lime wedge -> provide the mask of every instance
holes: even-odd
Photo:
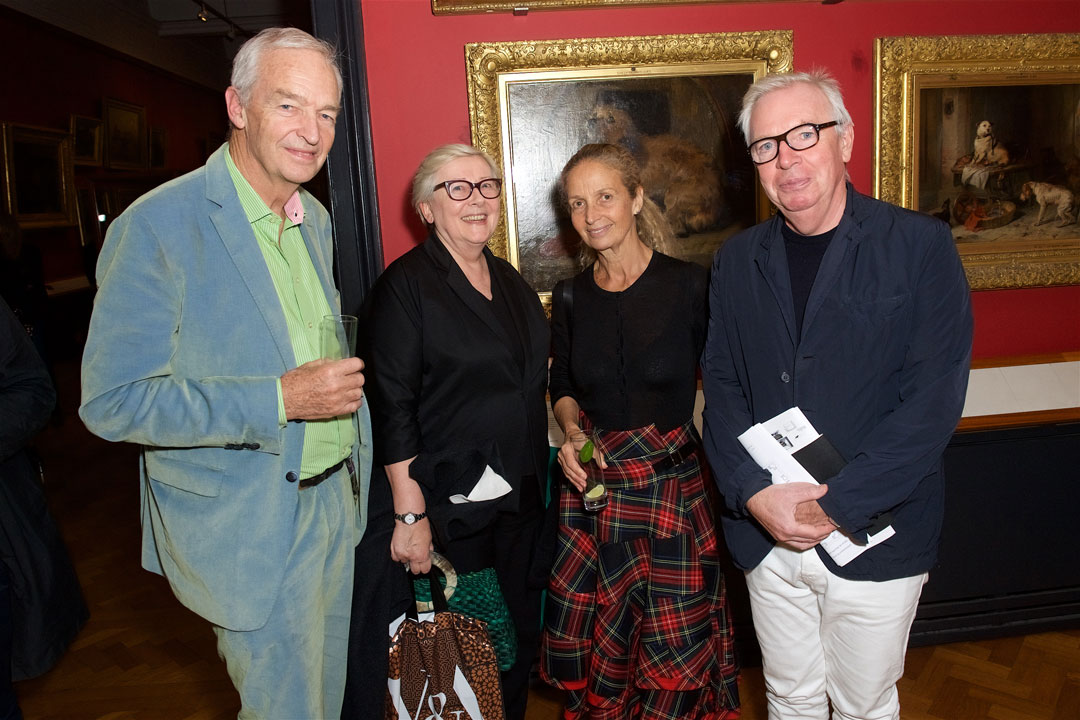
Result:
[[[605,492],[605,486],[602,484],[598,484],[584,493],[584,497],[589,500],[596,499],[603,496]]]
[[[594,451],[594,445],[591,439],[588,439],[584,444],[579,451],[579,461],[586,464],[592,460]]]

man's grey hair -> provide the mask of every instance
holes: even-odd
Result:
[[[837,132],[852,124],[851,116],[845,106],[838,82],[824,69],[814,69],[808,72],[800,72],[765,76],[753,84],[744,95],[738,121],[738,125],[747,144],[751,144],[750,129],[751,116],[756,103],[768,93],[801,84],[809,85],[818,89],[824,94],[833,110],[833,118],[817,119],[822,122],[838,120]]]
[[[420,208],[420,203],[429,203],[434,193],[435,188],[433,178],[444,165],[456,159],[471,157],[481,157],[489,167],[491,177],[501,179],[501,173],[495,162],[486,152],[466,144],[455,143],[440,146],[432,150],[421,162],[414,175],[412,185],[412,207],[423,218]]]
[[[323,40],[319,39],[300,29],[288,27],[265,28],[243,44],[234,59],[230,84],[236,89],[242,103],[246,105],[250,100],[255,85],[257,81],[261,61],[267,51],[282,49],[295,49],[312,50],[322,54],[334,74],[338,89],[339,101],[341,96],[343,83],[338,53],[334,46]]]

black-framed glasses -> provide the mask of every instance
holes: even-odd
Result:
[[[801,151],[811,148],[819,142],[821,130],[838,125],[841,121],[831,121],[822,124],[806,123],[795,127],[780,135],[758,139],[749,145],[748,150],[753,162],[758,165],[770,162],[778,156],[780,141],[784,141],[792,150]]]
[[[445,189],[449,197],[456,201],[464,201],[471,197],[474,189],[478,189],[482,197],[489,199],[494,199],[499,197],[501,193],[502,181],[496,178],[488,178],[475,183],[462,179],[448,180],[437,185],[432,191],[441,188]]]

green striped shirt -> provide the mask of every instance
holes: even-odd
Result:
[[[226,163],[242,206],[254,232],[271,276],[286,319],[288,332],[297,365],[320,358],[319,325],[321,318],[334,312],[326,298],[301,233],[301,223],[294,223],[273,213],[235,166],[230,154],[226,151]],[[300,472],[300,477],[305,478],[319,473],[350,455],[355,439],[355,433],[351,416],[346,415],[330,420],[306,421]],[[286,421],[280,380],[278,386],[278,406],[279,422],[284,428]],[[286,205],[301,207],[298,191]]]

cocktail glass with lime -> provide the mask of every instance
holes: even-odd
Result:
[[[586,483],[583,493],[583,501],[586,511],[596,512],[605,507],[608,501],[608,494],[600,472],[599,467],[586,468],[587,476]],[[579,451],[579,460],[584,467],[593,461],[593,457],[596,450],[596,445],[593,439],[589,437]]]

